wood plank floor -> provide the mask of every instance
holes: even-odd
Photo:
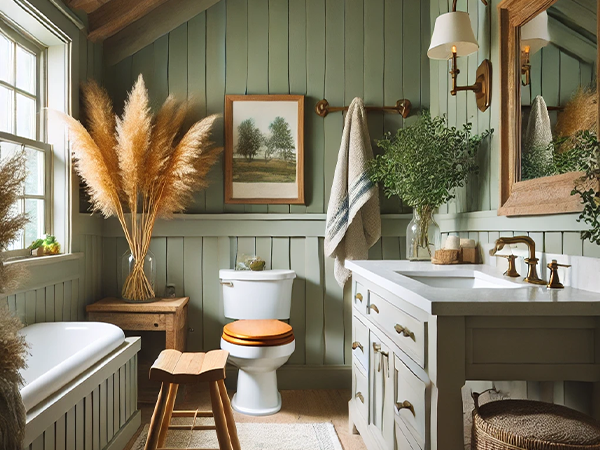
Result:
[[[281,411],[275,415],[258,417],[244,415],[234,411],[235,420],[239,423],[247,422],[268,423],[294,423],[331,422],[334,426],[342,444],[344,450],[367,450],[360,436],[350,434],[348,428],[348,402],[352,396],[350,390],[289,390],[281,391],[283,406]],[[181,409],[193,409],[210,410],[210,399],[207,387],[203,386],[191,386],[181,386],[177,401],[176,408]],[[136,434],[130,441],[125,450],[130,449],[144,426],[150,422],[153,406],[146,404],[141,404],[142,424]]]

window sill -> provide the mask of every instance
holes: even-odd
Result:
[[[74,253],[54,255],[42,256],[35,257],[31,256],[20,258],[16,258],[9,261],[4,262],[5,265],[12,265],[16,264],[21,265],[24,267],[31,267],[40,266],[80,259],[84,256],[84,253],[80,252],[78,253]]]

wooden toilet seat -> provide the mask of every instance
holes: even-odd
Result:
[[[222,338],[227,342],[238,345],[253,346],[276,346],[288,344],[294,341],[294,337],[292,327],[286,323],[278,320],[271,319],[267,320],[240,320],[224,325]]]

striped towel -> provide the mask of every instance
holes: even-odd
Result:
[[[378,189],[368,178],[367,169],[368,163],[373,157],[367,125],[367,120],[362,99],[356,97],[350,105],[347,113],[328,207],[324,247],[326,256],[335,258],[335,278],[342,288],[352,273],[345,267],[345,259],[355,260],[368,258],[368,249],[377,242],[381,234],[381,225]]]

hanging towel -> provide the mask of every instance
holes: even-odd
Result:
[[[552,141],[552,129],[550,119],[545,101],[539,94],[535,98],[532,104],[525,136],[523,152],[526,153],[537,150],[542,158],[546,160],[545,162],[551,162],[553,155],[553,148],[549,145]]]
[[[381,225],[378,190],[370,180],[367,173],[368,163],[373,157],[367,125],[367,118],[362,99],[356,97],[348,108],[328,206],[324,248],[326,256],[335,258],[335,278],[342,288],[352,273],[345,266],[345,260],[368,259],[368,250],[379,240],[381,233]]]

